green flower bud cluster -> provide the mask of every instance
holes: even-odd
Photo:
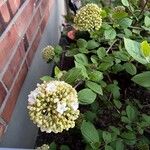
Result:
[[[101,15],[102,9],[95,4],[91,3],[92,4],[88,4],[80,9],[77,13],[74,19],[74,22],[77,29],[81,31],[88,31],[90,32],[95,30],[99,30],[101,26],[102,22],[102,17]]]
[[[125,12],[125,7],[123,6],[117,6],[112,10],[115,12]]]
[[[37,147],[36,150],[49,150],[50,147],[48,146],[50,145],[44,144],[40,147]]]
[[[42,56],[45,61],[48,62],[53,59],[55,55],[54,48],[52,46],[49,46],[45,47],[42,51]]]
[[[35,124],[40,128],[43,133],[44,131],[48,133],[52,132],[56,133],[61,132],[64,130],[68,130],[69,128],[73,128],[75,125],[75,121],[78,117],[79,115],[79,111],[78,109],[79,105],[76,91],[72,86],[68,84],[63,81],[52,81],[47,83],[45,82],[41,84],[38,84],[36,89],[29,94],[28,99],[28,105],[29,115],[34,124]]]
[[[118,6],[114,8],[112,14],[113,19],[121,19],[127,17],[128,14],[126,13],[125,8],[124,6]]]

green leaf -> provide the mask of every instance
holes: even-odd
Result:
[[[131,63],[126,63],[123,65],[126,71],[127,72],[132,75],[135,75],[137,73],[137,69],[136,69],[135,65],[134,65]]]
[[[125,29],[126,28],[130,27],[132,23],[132,20],[128,18],[122,18],[124,19],[120,20],[119,25],[123,28]]]
[[[106,131],[103,131],[102,135],[103,137],[104,142],[108,144],[109,143],[112,141],[111,133]]]
[[[90,59],[91,59],[92,63],[97,64],[98,64],[98,62],[99,58],[95,55],[92,55]]]
[[[82,73],[81,68],[73,68],[66,73],[64,75],[62,78],[64,81],[70,84],[72,84],[77,80],[81,79],[82,77]]]
[[[123,116],[121,117],[121,121],[128,124],[132,122],[127,118],[128,117]]]
[[[54,47],[54,52],[59,55],[61,54],[63,50],[61,46],[58,45]]]
[[[122,103],[118,100],[116,100],[114,99],[113,101],[116,107],[119,109],[122,107]]]
[[[102,47],[98,49],[97,52],[98,57],[101,59],[106,55],[106,51],[105,48]]]
[[[145,121],[149,124],[150,124],[150,116],[149,116],[145,114],[142,115],[142,116]]]
[[[123,140],[117,140],[116,143],[116,149],[114,150],[124,150],[124,145],[122,141]]]
[[[40,80],[48,82],[52,80],[52,77],[48,76],[44,76],[40,78]]]
[[[132,33],[129,29],[125,28],[124,30],[126,37],[131,37],[132,35]]]
[[[57,150],[57,147],[55,142],[53,142],[48,146],[50,147],[49,150]]]
[[[87,111],[85,114],[85,117],[88,121],[93,122],[96,117],[98,117],[95,115],[97,114],[91,111]]]
[[[90,80],[95,82],[99,82],[103,79],[103,75],[102,72],[98,71],[90,71],[89,73],[88,71],[89,78]]]
[[[143,41],[140,45],[141,46],[141,50],[144,56],[145,57],[149,57],[150,55],[150,45],[147,41]]]
[[[98,70],[103,71],[105,71],[109,69],[113,64],[113,62],[103,62],[105,63],[101,63],[98,67]]]
[[[104,33],[105,39],[110,40],[112,40],[116,38],[116,31],[112,28],[109,29],[104,31]]]
[[[88,63],[88,59],[86,55],[84,54],[80,54],[82,53],[78,54],[74,56],[76,61],[77,62],[83,65],[87,65]]]
[[[135,140],[136,138],[136,136],[133,132],[129,131],[127,132],[123,132],[121,135],[122,138],[129,140]]]
[[[137,113],[133,107],[129,105],[126,107],[126,112],[129,120],[131,121],[135,121],[136,117],[137,117]]]
[[[132,78],[132,82],[133,81],[137,84],[146,88],[150,88],[150,71],[147,71],[136,75]]]
[[[96,94],[90,89],[86,88],[78,92],[78,97],[80,104],[81,104],[85,105],[90,104],[94,102],[96,98]]]
[[[83,136],[88,143],[90,143],[90,145],[93,144],[100,143],[99,135],[98,132],[93,124],[89,122],[83,121],[82,125],[81,126],[81,132]]]
[[[121,0],[121,1],[123,5],[128,7],[129,5],[129,4],[128,0]]]
[[[125,51],[117,51],[113,53],[114,56],[119,59],[123,61],[129,61],[129,56],[127,52]]]
[[[101,85],[98,84],[94,82],[88,81],[86,81],[86,86],[95,92],[101,95],[103,95],[103,91],[102,90]]]
[[[63,76],[63,73],[56,65],[54,69],[55,76],[58,80],[59,79]]]
[[[80,48],[84,48],[84,50],[87,46],[87,41],[83,39],[78,39],[77,42],[77,46]]]
[[[134,59],[143,64],[147,64],[147,62],[145,58],[143,57],[142,57],[140,49],[140,44],[138,42],[125,38],[124,37],[124,41],[125,47],[127,51]]]
[[[146,27],[150,27],[150,17],[146,16],[145,17],[144,22]]]
[[[66,57],[72,57],[77,54],[79,53],[78,48],[75,48],[67,50],[67,52],[65,54]]]
[[[61,145],[60,150],[70,150],[70,148],[66,145]]]
[[[87,49],[92,50],[90,49],[94,49],[98,47],[99,47],[99,43],[93,40],[89,40],[87,44]]]
[[[105,145],[105,150],[112,150],[114,149],[110,146],[108,145]]]
[[[85,66],[79,63],[78,64],[75,60],[75,67],[81,69],[81,75],[82,75],[84,79],[89,79],[87,72],[87,70]]]
[[[119,128],[113,127],[115,126],[110,126],[110,128],[116,135],[120,135],[120,131]]]
[[[112,93],[114,98],[117,99],[120,97],[120,89],[117,84],[110,84],[107,86],[107,90],[111,92]]]

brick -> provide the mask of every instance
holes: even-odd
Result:
[[[11,53],[12,55],[13,50],[12,50],[15,45],[18,41],[19,40],[19,36],[18,35],[15,27],[13,26],[12,26],[9,31],[4,34],[0,37],[0,72],[2,71],[7,62],[10,57]]]
[[[49,6],[49,5],[48,1],[42,0],[41,0],[42,2],[40,4],[40,10],[42,17],[44,15],[46,10]]]
[[[21,42],[18,47],[15,54],[14,55],[11,61],[10,62],[10,63],[7,68],[5,73],[4,74],[3,79],[2,79],[7,88],[10,89],[16,75],[19,69],[22,62],[23,58],[25,54],[23,42]]]
[[[22,36],[24,32],[27,27],[27,26],[29,23],[31,18],[32,18],[34,7],[34,0],[31,0],[26,2],[22,5],[26,5],[25,6],[20,8],[20,11],[22,11],[21,13],[16,20],[15,25],[17,29],[18,35],[21,36]]]
[[[21,4],[21,0],[8,0],[8,2],[10,6],[12,13],[15,14],[20,6]]]
[[[27,65],[25,62],[22,67],[21,71],[20,71],[16,81],[15,82],[15,83],[11,91],[10,90],[10,94],[8,98],[4,109],[1,115],[1,116],[5,121],[6,122],[8,123],[10,121],[13,111],[14,111],[17,100],[18,97],[22,86],[28,71],[27,66]]]
[[[37,49],[41,38],[41,36],[40,27],[39,30],[35,36],[35,39],[32,44],[28,52],[27,56],[26,60],[27,58],[27,62],[28,66],[30,66],[32,62],[32,60]]]
[[[1,81],[0,84],[0,107],[3,102],[7,94],[6,90],[3,85]]]
[[[9,22],[11,18],[10,13],[8,8],[7,3],[4,3],[0,8],[0,15],[1,15],[4,22],[4,23],[8,23]]]
[[[48,21],[49,15],[49,10],[48,6],[46,12],[45,10],[45,15],[42,20],[40,27],[41,28],[41,32],[42,34]]]
[[[6,126],[0,123],[0,138],[4,135],[6,128]]]
[[[27,32],[27,36],[29,43],[32,41],[34,34],[37,30],[41,20],[41,16],[40,11],[38,8],[28,28],[26,34]]]

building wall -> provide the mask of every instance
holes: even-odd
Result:
[[[0,62],[0,99],[1,105],[0,112],[0,132],[1,138],[0,147],[23,148],[33,148],[34,146],[38,130],[29,119],[26,107],[27,107],[27,97],[30,91],[34,89],[36,85],[39,81],[40,83],[39,78],[44,75],[51,75],[51,69],[53,64],[49,65],[44,62],[41,57],[41,50],[49,44],[54,45],[58,43],[60,36],[61,25],[63,18],[60,22],[60,19],[65,12],[64,1],[62,0],[25,0],[22,4],[18,9],[19,9],[15,15],[9,23],[6,29],[1,30],[0,45],[0,61],[2,57],[3,58]],[[2,5],[0,2],[0,11]],[[12,0],[16,2],[20,0]],[[12,37],[14,36],[19,36],[16,38]],[[4,76],[6,76],[6,80],[4,80]]]

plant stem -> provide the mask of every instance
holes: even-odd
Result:
[[[81,80],[74,86],[75,90],[79,85],[83,84],[83,82],[85,81]]]
[[[119,40],[117,39],[115,40],[114,41],[107,50],[106,52],[108,53],[116,42]]]
[[[142,14],[145,9],[146,5],[147,5],[149,0],[146,0],[146,1],[140,13],[138,18],[140,18]]]

